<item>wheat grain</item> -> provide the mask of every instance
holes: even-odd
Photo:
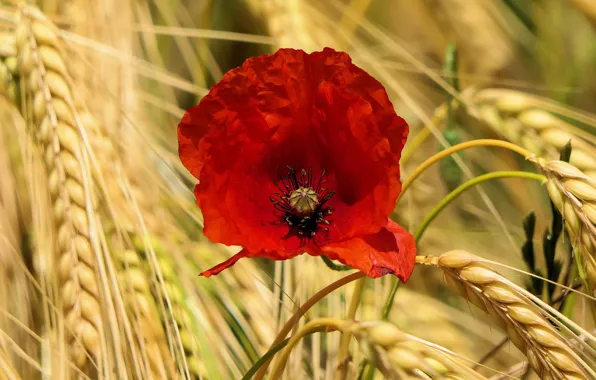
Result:
[[[566,223],[566,227],[571,237],[575,252],[582,261],[582,268],[585,272],[586,284],[591,295],[596,295],[596,181],[586,175],[572,164],[561,161],[546,161],[542,159],[536,159],[547,178],[546,188],[552,201],[563,216]]]
[[[90,353],[95,359],[100,357],[100,340],[102,324],[98,282],[96,270],[96,257],[90,235],[94,232],[90,218],[94,217],[96,210],[96,197],[85,181],[90,177],[85,162],[85,153],[77,127],[74,99],[68,79],[55,27],[34,8],[23,8],[19,16],[19,23],[16,33],[16,43],[18,54],[18,71],[21,75],[26,96],[25,102],[37,139],[43,150],[48,176],[48,184],[53,203],[53,212],[56,234],[57,274],[70,354],[79,368],[85,367]]]
[[[442,379],[459,379],[480,380],[486,378],[464,365],[456,354],[451,354],[449,350],[432,345],[426,345],[406,334],[390,323],[384,322],[368,322],[355,322],[350,324],[343,330],[354,334],[356,338],[368,343],[368,347],[378,367],[386,378],[404,378],[408,375],[425,378]]]
[[[15,40],[14,35],[10,34],[0,34],[0,92],[6,94],[11,101],[15,102],[17,101],[18,85],[17,81],[18,75]]]
[[[570,163],[585,171],[588,176],[596,179],[596,147],[585,140],[586,133],[555,116],[544,109],[543,104],[531,96],[518,91],[499,89],[488,89],[475,92],[468,92],[467,96],[471,102],[478,107],[474,114],[511,142],[518,143],[538,156],[556,160],[559,156],[559,151],[571,140],[573,146]]]
[[[486,266],[480,263],[481,259],[464,251],[450,251],[439,257],[429,257],[417,259],[421,263],[438,267],[444,272],[446,282],[449,287],[485,312],[507,333],[511,340],[526,356],[531,366],[541,378],[562,379],[588,379],[588,373],[594,373],[570,347],[568,343],[544,316],[540,309],[527,301],[527,297],[522,289],[513,285],[503,277]]]

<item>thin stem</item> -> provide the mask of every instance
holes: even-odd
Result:
[[[400,280],[398,279],[394,279],[394,284],[393,282],[392,288],[385,305],[384,306],[382,314],[382,320],[387,320],[389,317],[392,306],[393,301],[400,284]]]
[[[344,277],[325,287],[310,298],[307,302],[302,305],[286,323],[282,328],[275,339],[270,348],[271,349],[283,341],[288,333],[289,333],[300,318],[315,304],[330,293],[346,284],[366,276],[363,272],[357,272]],[[263,365],[255,377],[256,380],[262,380],[272,359],[270,357]]]
[[[524,178],[536,180],[543,182],[547,179],[543,175],[535,173],[520,171],[499,171],[485,174],[472,179],[461,185],[454,190],[441,200],[427,216],[419,227],[414,236],[415,240],[418,242],[428,226],[437,216],[443,209],[462,193],[476,185],[490,180],[502,178]]]
[[[287,345],[280,355],[273,367],[271,374],[270,379],[274,380],[280,378],[285,368],[287,360],[294,347],[295,347],[302,338],[316,331],[320,331],[322,327],[327,332],[338,330],[347,323],[346,322],[335,318],[320,318],[308,323],[291,337]]]
[[[337,380],[345,380],[347,373],[347,365],[349,353],[349,345],[351,340],[352,334],[348,332],[342,334],[339,351],[339,362],[336,377]],[[347,317],[347,320],[354,320],[357,310],[359,306],[366,280],[366,276],[356,281],[355,287],[351,299]]]
[[[402,188],[401,198],[414,181],[416,179],[428,168],[442,159],[449,156],[454,153],[463,150],[474,147],[489,146],[499,147],[511,150],[527,158],[533,155],[531,152],[519,146],[502,140],[488,139],[478,139],[458,144],[435,154],[426,160],[416,168],[404,182]]]
[[[242,378],[242,380],[250,380],[263,364],[286,346],[290,340],[290,338],[288,338],[283,341],[272,348],[268,351],[256,361],[253,365],[246,373]],[[304,336],[319,332],[326,331],[324,327],[320,329],[314,329]]]
[[[497,344],[487,353],[480,359],[475,364],[472,368],[472,369],[476,370],[483,364],[492,357],[509,341],[509,337],[508,336],[504,338]]]

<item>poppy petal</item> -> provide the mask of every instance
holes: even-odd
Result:
[[[339,261],[346,265],[359,269],[371,277],[378,277],[390,273],[395,275],[404,283],[408,280],[414,268],[416,253],[416,245],[412,235],[390,219],[386,227],[377,233],[351,239],[322,247],[321,251],[331,259]]]
[[[242,250],[230,258],[223,262],[207,270],[200,273],[200,276],[209,277],[218,274],[224,270],[232,266],[239,260],[243,258],[260,257],[266,258],[274,260],[283,260],[290,259],[302,253],[303,252],[296,252],[289,254],[282,253],[277,251],[265,251],[251,252],[246,249],[242,249]]]

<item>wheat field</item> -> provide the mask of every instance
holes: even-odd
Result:
[[[1,0],[0,13],[0,380],[68,379],[596,379],[596,44],[596,2],[581,0]],[[203,217],[192,192],[196,181],[179,160],[176,129],[186,109],[197,104],[222,75],[248,58],[284,47],[315,51],[328,47],[348,52],[355,62],[383,84],[396,110],[411,127],[401,160],[403,189],[391,217],[415,236],[418,254],[413,275],[405,285],[391,275],[369,279],[356,270],[342,271],[317,257],[302,255],[290,260],[245,259],[216,277],[204,278],[198,274],[241,250],[212,242],[203,235]]]

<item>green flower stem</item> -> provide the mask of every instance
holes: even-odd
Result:
[[[461,185],[451,192],[437,204],[434,208],[426,217],[416,232],[414,236],[416,242],[420,242],[419,241],[427,228],[443,209],[462,193],[476,185],[490,180],[504,178],[522,178],[538,180],[542,182],[546,180],[546,179],[543,175],[535,173],[520,171],[499,171],[482,175],[472,179]],[[383,309],[383,320],[387,319],[393,304],[399,281],[395,280],[393,287]]]
[[[467,190],[478,184],[495,179],[506,178],[522,178],[538,180],[542,182],[546,180],[546,179],[543,175],[535,173],[520,171],[498,171],[479,176],[468,181],[458,187],[441,200],[426,217],[414,235],[416,242],[419,242],[423,234],[431,222],[437,217],[439,213],[457,197]]]
[[[389,316],[395,296],[400,284],[400,280],[398,279],[394,279],[392,288],[385,305],[383,308],[382,316],[382,320],[387,320]]]
[[[352,270],[355,268],[345,265],[340,265],[335,263],[325,255],[321,255],[321,257],[324,262],[331,270],[338,271],[343,271]]]

